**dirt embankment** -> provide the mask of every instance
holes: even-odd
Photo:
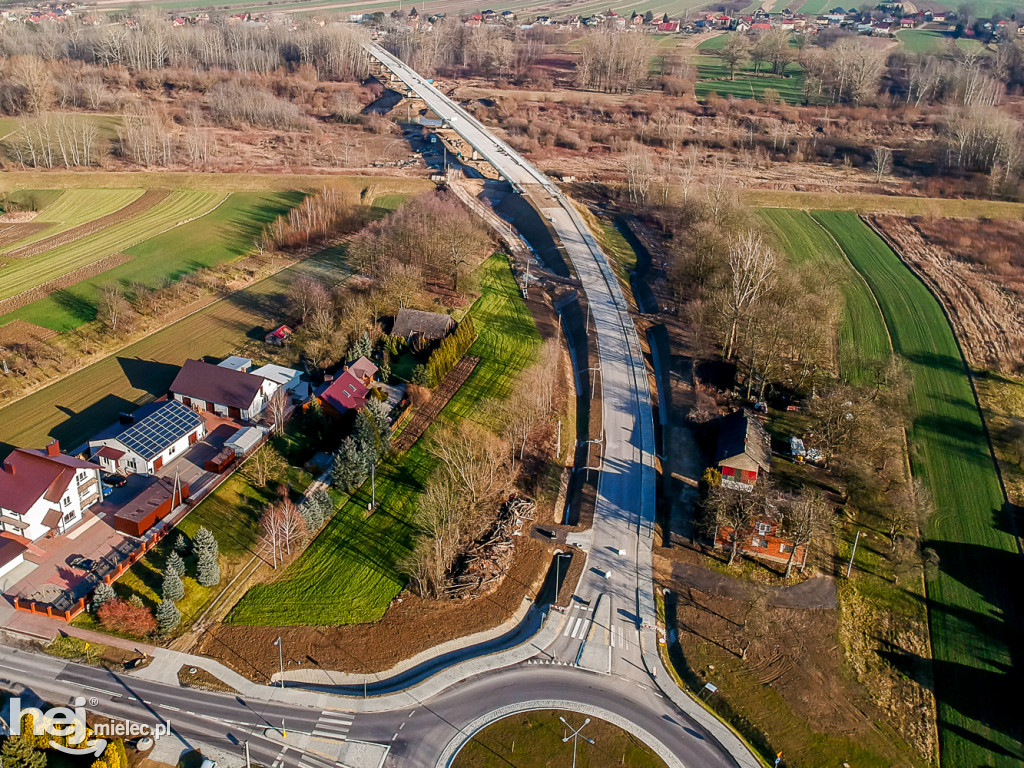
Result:
[[[982,222],[977,220],[876,215],[866,218],[937,295],[952,320],[969,362],[974,366],[993,369],[1006,373],[1020,373],[1024,368],[1024,314],[1021,309],[1024,298],[1024,222],[1004,220]]]
[[[472,599],[440,601],[422,599],[406,591],[390,607],[381,621],[373,624],[327,627],[266,627],[218,625],[204,635],[196,650],[203,655],[220,661],[256,682],[268,682],[279,669],[278,651],[272,642],[283,636],[286,667],[294,669],[299,664],[325,670],[364,674],[384,671],[413,656],[450,640],[495,628],[514,614],[526,596],[534,597],[551,562],[553,546],[526,536],[516,538],[517,552],[509,572],[495,591]]]

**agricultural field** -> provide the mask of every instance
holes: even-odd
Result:
[[[1021,724],[1011,697],[1015,649],[1019,636],[1007,623],[1017,615],[1021,565],[994,463],[960,349],[939,303],[885,244],[853,213],[815,212],[812,217],[831,234],[874,293],[889,331],[895,352],[904,358],[912,376],[911,401],[912,415],[908,432],[912,470],[929,490],[935,510],[926,526],[927,594],[933,651],[933,670],[938,708],[941,761],[944,766],[986,765],[1003,766],[1018,765],[1022,753]],[[893,653],[892,663],[912,677],[920,673],[920,659]]]
[[[862,384],[872,381],[871,373],[887,361],[892,351],[888,334],[876,301],[863,277],[854,269],[831,234],[807,212],[787,209],[761,209],[758,214],[771,230],[778,245],[794,264],[811,266],[833,275],[835,282],[843,297],[843,307],[838,326],[837,355],[841,375],[851,383]]]
[[[694,89],[698,98],[705,99],[712,91],[721,97],[749,98],[763,100],[767,89],[773,89],[782,101],[792,104],[804,102],[803,88],[804,84],[803,72],[798,65],[792,64],[787,69],[788,75],[784,77],[754,73],[753,66],[749,63],[737,71],[735,80],[730,80],[728,66],[717,57],[705,53],[695,57],[698,79]],[[723,38],[719,37],[707,42],[712,43]]]
[[[384,461],[376,473],[377,512],[366,516],[371,490],[368,483],[358,490],[310,545],[276,582],[251,588],[228,615],[226,622],[247,625],[337,625],[378,621],[405,584],[397,566],[413,545],[413,532],[409,524],[418,493],[435,465],[420,439],[410,450]],[[532,361],[540,342],[539,333],[514,281],[504,255],[497,254],[482,265],[481,296],[470,309],[479,337],[468,353],[482,358],[470,377],[442,411],[436,423],[426,432],[426,439],[438,426],[467,418],[482,419],[485,399],[507,396],[514,376]]]
[[[945,31],[924,29],[909,29],[898,32],[896,36],[903,48],[912,53],[935,53],[954,46],[962,50],[978,51],[984,49],[984,45],[980,41],[962,38],[956,39]]]
[[[349,275],[342,249],[330,249],[213,303],[147,337],[0,410],[0,448],[5,455],[13,447],[39,447],[56,437],[67,450],[80,445],[99,429],[116,420],[119,415],[164,394],[185,359],[204,356],[221,357],[232,353],[249,340],[261,337],[281,313],[281,297],[295,278],[304,274],[319,276],[327,284],[337,284]]]
[[[180,190],[172,191],[110,190],[66,190],[35,219],[52,218],[60,230],[52,234],[48,229],[27,241],[19,241],[0,255],[8,259],[0,278],[0,325],[18,319],[62,333],[94,318],[102,286],[113,284],[127,285],[136,281],[155,288],[165,279],[176,279],[199,268],[211,267],[249,251],[262,226],[300,202],[303,193],[233,193]],[[95,196],[94,217],[85,221],[88,200]]]

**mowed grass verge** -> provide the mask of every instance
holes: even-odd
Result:
[[[94,319],[103,286],[114,284],[128,286],[135,281],[156,288],[165,279],[176,280],[188,273],[232,260],[250,251],[263,226],[301,202],[304,193],[243,192],[230,194],[205,214],[184,223],[173,225],[165,231],[122,250],[130,260],[0,317],[0,323],[19,319],[62,332]],[[132,219],[124,224],[127,229],[126,237],[139,230]],[[93,247],[83,241],[82,247]]]
[[[797,65],[791,65],[787,70],[787,76],[783,77],[766,74],[755,74],[753,66],[749,64],[736,70],[734,81],[729,79],[729,67],[717,56],[702,53],[694,57],[698,75],[695,91],[697,97],[703,99],[713,92],[722,97],[733,96],[740,99],[753,99],[764,100],[765,89],[774,89],[783,101],[792,104],[804,102],[804,73]],[[724,45],[725,36],[707,41],[710,47],[702,50],[714,50]],[[722,45],[714,46],[721,39]]]
[[[342,248],[324,251],[240,291],[233,293],[145,338],[0,410],[0,447],[5,455],[13,447],[38,447],[57,437],[66,450],[80,445],[101,428],[117,420],[119,413],[128,411],[165,393],[181,365],[187,358],[221,357],[232,353],[248,339],[261,339],[284,310],[285,293],[292,280],[304,274],[314,275],[330,285],[339,283],[349,275]]]
[[[437,464],[423,445],[441,425],[465,419],[485,419],[487,410],[481,407],[485,399],[508,396],[515,375],[532,362],[540,342],[539,333],[513,279],[505,256],[493,255],[481,268],[481,296],[470,309],[479,336],[469,353],[482,358],[472,375],[445,407],[435,423],[411,449],[382,463],[376,474],[377,511],[366,517],[371,490],[368,483],[355,493],[304,552],[275,582],[251,588],[226,617],[229,623],[255,625],[335,625],[378,621],[406,583],[399,565],[414,546],[415,532],[411,522],[419,494]]]
[[[934,297],[877,235],[853,213],[817,212],[813,215],[835,238],[855,268],[863,275],[879,303],[896,352],[904,358],[912,375],[910,441],[912,470],[930,491],[935,510],[927,525],[925,547],[934,554],[927,582],[927,590],[942,766],[1019,766],[1023,756],[1017,691],[1021,673],[1013,668],[1020,641],[1018,608],[1022,569],[994,463],[961,354],[948,321]],[[918,660],[894,654],[892,662],[912,676],[919,667]]]
[[[798,266],[806,265],[831,276],[843,299],[843,306],[838,325],[837,356],[842,377],[854,384],[868,383],[873,380],[871,373],[887,362],[892,352],[887,330],[876,301],[863,277],[854,269],[831,234],[807,212],[787,209],[761,209],[758,214],[771,230],[777,243],[791,261]]]

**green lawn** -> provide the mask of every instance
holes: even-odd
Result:
[[[697,51],[714,51],[721,50],[724,46],[728,38],[728,34],[719,34],[701,42],[697,47]]]
[[[576,713],[545,710],[512,715],[489,725],[461,749],[453,763],[454,768],[546,768],[550,766],[566,766],[572,763],[582,768],[617,768],[624,765],[633,768],[664,768],[664,761],[632,734],[602,720],[592,718],[581,734],[595,743],[578,742],[575,762],[573,758],[573,744],[562,742],[567,732],[559,717],[564,717],[573,728],[581,726],[586,718]]]
[[[378,621],[406,581],[397,567],[413,546],[414,532],[409,523],[417,498],[436,463],[420,441],[404,454],[381,463],[376,476],[377,512],[365,517],[370,495],[369,483],[355,493],[296,562],[274,583],[256,586],[247,592],[227,617],[227,622],[252,625],[345,624]],[[532,361],[540,341],[534,322],[519,293],[504,256],[494,255],[482,266],[481,297],[470,310],[480,335],[469,352],[482,360],[468,380],[446,406],[427,436],[441,424],[483,416],[482,401],[487,398],[507,396],[514,376]]]
[[[755,98],[763,101],[765,89],[774,89],[783,101],[794,104],[803,102],[804,74],[797,64],[791,64],[786,70],[788,76],[784,77],[767,74],[755,74],[752,65],[748,64],[742,68],[737,69],[735,80],[729,80],[729,68],[719,57],[706,54],[695,56],[698,79],[695,88],[697,97],[703,99],[713,92],[722,97],[732,96],[743,99]],[[721,39],[724,44],[725,35],[707,42],[712,45]]]
[[[71,449],[117,418],[119,412],[128,411],[165,393],[184,359],[204,356],[221,357],[232,353],[248,339],[260,338],[283,313],[282,298],[288,286],[298,275],[311,274],[333,286],[349,275],[342,249],[330,249],[229,296],[127,347],[116,355],[103,359],[44,388],[0,410],[0,447],[5,455],[12,446],[38,447],[57,437],[66,449]]]
[[[854,213],[818,212],[812,214],[834,237],[875,294],[891,335],[894,350],[905,359],[913,380],[911,391],[912,419],[908,433],[913,473],[927,485],[936,510],[926,527],[926,546],[938,563],[926,582],[943,766],[1019,766],[1024,755],[1015,681],[1020,675],[1013,665],[1020,648],[1017,608],[1022,569],[997,475],[960,350],[938,302],[892,251]],[[895,657],[894,663],[914,675],[914,660]]]
[[[808,265],[830,275],[842,295],[844,304],[839,320],[837,346],[837,354],[841,375],[852,383],[862,384],[874,381],[872,373],[887,362],[892,352],[889,336],[875,299],[863,277],[854,269],[833,237],[808,212],[788,209],[762,209],[758,213],[774,234],[776,242],[790,260],[799,265]]]

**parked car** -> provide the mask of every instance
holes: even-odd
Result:
[[[95,568],[95,563],[94,561],[83,556],[73,556],[68,562],[68,564],[71,568],[87,572],[91,571]]]
[[[102,479],[104,484],[115,488],[123,486],[127,481],[127,477],[119,474],[103,474]]]

